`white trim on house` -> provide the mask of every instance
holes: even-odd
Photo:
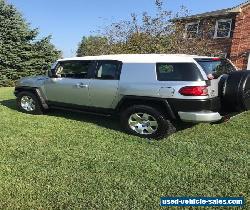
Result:
[[[250,70],[250,53],[249,51],[248,60],[247,70]]]
[[[215,29],[214,38],[216,39],[225,38],[229,38],[231,34],[232,26],[232,19],[220,19],[216,21]],[[218,37],[218,27],[220,22],[230,22],[230,30],[228,32],[227,36],[223,37]]]
[[[220,56],[222,58],[227,58],[228,54],[229,53],[221,53]]]
[[[200,33],[199,32],[200,21],[195,21],[197,22],[192,22],[188,23],[185,25],[185,29],[184,38],[188,38],[187,35],[187,30],[188,26],[197,24],[196,34]],[[192,37],[189,37],[189,39],[192,39]],[[193,32],[195,32],[194,30]]]

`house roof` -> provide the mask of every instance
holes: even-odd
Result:
[[[250,0],[247,1],[241,4],[231,8],[224,9],[208,12],[198,14],[185,17],[178,18],[175,20],[184,20],[193,19],[209,17],[214,17],[226,15],[233,14],[241,12],[241,8],[247,5],[250,5]]]

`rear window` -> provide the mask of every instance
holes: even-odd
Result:
[[[195,63],[158,63],[156,64],[157,72],[157,79],[160,81],[200,81],[204,80],[198,68]]]
[[[198,63],[203,69],[207,75],[209,74],[213,74],[213,75],[218,77],[222,75],[222,74],[226,74],[233,71],[236,71],[235,67],[226,59],[195,59]]]

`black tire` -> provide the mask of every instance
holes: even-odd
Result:
[[[18,93],[16,101],[17,103],[17,107],[19,111],[26,113],[37,115],[43,114],[43,109],[40,102],[38,98],[34,93],[26,91],[21,91],[23,92]],[[23,107],[21,102],[24,97],[28,97],[28,98],[33,100],[33,105],[35,105],[31,107],[33,108],[32,110],[28,110]]]
[[[226,100],[225,95],[225,91],[228,77],[227,73],[226,75],[223,75],[220,80],[218,86],[218,92],[221,103],[221,111],[224,112],[229,112],[235,110],[230,106],[228,106],[228,102]]]
[[[134,105],[132,106],[127,108],[122,111],[120,117],[121,124],[125,131],[131,134],[150,139],[161,139],[168,136],[176,131],[176,130],[172,123],[168,120],[164,114],[156,109],[150,106],[142,105]],[[136,113],[143,113],[147,114],[151,116],[157,121],[158,125],[158,126],[152,134],[141,134],[131,128],[129,124],[129,120],[131,116]]]
[[[250,110],[250,71],[245,71],[245,76],[241,83],[240,89],[241,91],[239,95],[240,95],[240,101],[241,109],[244,111]]]
[[[219,84],[219,90],[223,109],[227,110],[228,111],[240,111],[249,110],[250,108],[250,72],[248,71],[239,71],[237,72],[232,72],[226,77],[222,77],[222,78]]]

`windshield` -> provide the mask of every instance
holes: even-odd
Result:
[[[236,68],[231,64],[229,60],[225,59],[216,58],[213,58],[209,59],[195,59],[198,63],[203,69],[207,75],[212,74],[216,77],[218,77],[222,75],[222,74],[226,74],[233,71],[236,71]]]
[[[54,70],[56,67],[58,63],[57,61],[55,62],[51,65],[51,70]]]

